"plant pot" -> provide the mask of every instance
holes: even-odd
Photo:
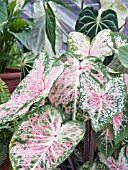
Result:
[[[2,74],[0,74],[0,78],[5,82],[9,89],[10,93],[12,93],[15,89],[18,84],[19,84],[20,80],[20,76],[21,72],[20,69],[17,69],[10,68],[6,69],[6,72]]]

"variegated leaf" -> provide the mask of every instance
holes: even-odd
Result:
[[[91,39],[99,33],[97,32],[99,32],[104,29],[109,29],[114,32],[118,30],[118,24],[117,17],[116,13],[112,10],[107,10],[103,11],[100,15],[100,12],[98,15],[98,11],[92,7],[87,7],[82,10],[81,11],[80,13],[76,24],[75,29],[77,32],[81,32],[90,37]]]
[[[81,170],[109,170],[109,168],[104,164],[99,161],[100,162],[96,161],[91,162],[93,161],[89,161],[85,163],[78,169]]]
[[[62,67],[64,66],[54,67],[48,71],[47,75],[44,70],[44,62],[45,54],[44,52],[38,57],[40,58],[36,59],[32,69],[28,75],[22,80],[12,95],[10,99],[7,103],[0,105],[0,123],[5,123],[5,122],[14,120],[15,118],[20,116],[24,113],[28,111],[29,108],[33,103],[38,101],[47,96],[50,90],[50,89],[54,82],[62,72],[64,68]]]
[[[16,130],[12,138],[10,146],[10,157],[12,164],[13,168],[19,170],[23,170],[27,169],[36,170],[42,169],[43,170],[48,170],[52,169],[56,167],[64,161],[69,156],[76,146],[80,141],[82,139],[85,132],[85,128],[83,124],[81,122],[75,121],[70,121],[65,124],[63,124],[62,115],[59,110],[49,105],[45,105],[45,106],[38,108],[33,109],[29,115],[24,119]]]
[[[128,168],[128,158],[126,156],[126,149],[127,148],[123,147],[120,152],[118,158],[118,160],[116,160],[112,157],[108,157],[107,159],[101,154],[100,153],[100,158],[101,162],[102,162],[109,167],[110,170],[127,170]]]
[[[70,56],[67,62],[67,66],[64,71],[61,75],[57,80],[53,87],[52,87],[49,95],[49,99],[52,105],[54,105],[60,109],[64,112],[65,112],[66,119],[71,119],[71,113],[73,117],[74,120],[78,113],[79,115],[80,110],[78,107],[80,92],[79,88],[80,86],[80,76],[83,72],[84,73],[89,76],[91,80],[90,81],[94,79],[94,82],[99,81],[104,81],[108,79],[104,76],[104,69],[102,63],[96,58],[98,57],[87,57],[81,62],[77,59]],[[91,71],[94,70],[98,73],[96,74],[95,74]],[[98,89],[100,86],[99,84]],[[101,82],[97,83],[100,84],[100,83]],[[84,108],[85,110],[87,109],[85,108]],[[84,113],[83,116],[84,118]]]
[[[118,114],[112,118],[112,119],[109,125],[108,126],[108,127],[111,132],[112,133],[115,144],[119,143],[120,142],[126,137],[128,136],[128,115],[127,111],[125,112],[121,112],[123,113]]]
[[[118,48],[123,46],[128,45],[128,37],[127,37],[124,35],[118,32],[112,32],[111,34],[113,43],[115,48],[118,49]]]
[[[79,57],[80,60],[83,59],[88,56],[96,56],[102,58],[102,61],[106,55],[107,56],[113,55],[112,54],[112,50],[113,45],[110,34],[112,32],[108,29],[106,29],[101,31],[95,36],[97,37],[93,38],[92,42],[90,42],[90,38],[87,36],[81,33],[77,32],[71,32],[68,37],[68,42],[69,52],[71,52]]]
[[[100,131],[98,132],[94,132],[94,136],[95,142],[98,148],[98,149],[106,158],[110,156],[120,145],[120,143],[116,145],[115,145],[112,133],[111,132],[108,128],[107,126],[105,127]]]
[[[89,76],[88,76],[84,73],[82,73],[80,79],[80,99],[79,104],[80,108],[84,110],[86,109],[90,117],[93,129],[96,131],[98,131],[102,129],[115,115],[121,113],[124,108],[125,101],[126,97],[126,87],[123,78],[115,78],[111,79],[105,83],[104,82],[103,86],[99,85],[96,81],[92,81]]]

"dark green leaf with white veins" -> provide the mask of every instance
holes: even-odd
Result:
[[[55,31],[56,29],[56,25],[55,16],[53,11],[48,2],[47,4],[47,8],[45,8],[46,16],[46,33],[48,38],[51,43],[52,48],[54,53],[56,53],[55,50],[56,35]]]
[[[85,128],[83,124],[81,122],[75,121],[70,121],[64,124],[63,123],[62,116],[59,110],[49,105],[45,105],[45,106],[37,108],[34,108],[31,112],[21,123],[14,133],[14,134],[11,141],[10,148],[10,157],[12,164],[13,168],[19,170],[19,169],[30,170],[40,170],[38,169],[47,170],[45,169],[50,170],[56,167],[60,164],[67,158],[68,158],[76,146],[81,140],[83,137],[85,132]]]
[[[82,75],[81,73],[80,90],[80,99],[79,104],[80,108],[84,110],[86,109],[90,117],[93,129],[96,131],[98,131],[102,129],[115,115],[121,113],[124,108],[125,101],[126,95],[126,86],[124,82],[123,78],[115,78],[111,79],[102,85],[103,86],[99,85],[95,80],[91,81],[89,76],[88,78],[84,73]]]
[[[100,162],[96,161],[88,161],[82,165],[79,170],[109,170],[109,169],[106,165],[99,161]]]
[[[128,45],[123,46],[118,48],[118,53],[119,59],[121,63],[124,67],[128,68]]]
[[[98,32],[104,29],[110,29],[112,31],[117,31],[118,29],[118,22],[116,13],[112,10],[106,10],[102,12],[104,13],[98,14],[98,11],[92,7],[87,7],[85,8],[80,12],[76,25],[75,29],[76,31],[81,32],[88,36],[92,39],[95,35],[97,35]]]
[[[103,154],[106,158],[110,156],[120,145],[120,143],[116,145],[115,145],[113,137],[111,132],[108,128],[107,126],[105,127],[98,132],[94,132],[94,136],[95,142],[97,146],[99,151],[103,153]]]

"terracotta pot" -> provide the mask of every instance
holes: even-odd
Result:
[[[20,80],[20,73],[21,73],[20,69],[15,69],[11,68],[13,69],[10,68],[8,69],[6,69],[6,73],[0,74],[0,78],[5,82],[9,89],[10,93],[12,93],[15,89],[18,84],[19,84]]]

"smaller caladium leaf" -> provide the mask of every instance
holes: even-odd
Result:
[[[109,29],[114,32],[118,30],[118,22],[116,13],[112,10],[106,10],[101,13],[103,14],[98,14],[98,11],[96,10],[92,7],[87,7],[85,8],[80,12],[75,28],[76,31],[79,32],[83,33],[91,38],[91,39],[99,33],[97,32],[99,32],[104,29]]]
[[[98,149],[106,158],[110,156],[120,145],[120,143],[116,145],[115,145],[112,133],[111,132],[108,128],[107,126],[105,127],[98,132],[94,132],[94,136],[95,142],[98,148]]]
[[[100,162],[96,161],[91,162],[93,161],[89,161],[85,163],[78,169],[81,170],[109,170],[109,169],[106,165],[99,161]]]
[[[54,67],[48,71],[50,72],[45,73],[44,68],[45,70],[44,63],[44,59],[46,56],[45,52],[43,52],[39,57],[39,58],[35,60],[33,67],[33,68],[30,72],[20,83],[12,95],[10,99],[7,103],[0,105],[0,124],[5,123],[5,122],[14,120],[15,118],[20,116],[28,111],[29,107],[35,102],[37,102],[47,96],[54,82],[62,72],[64,68],[63,66],[55,67]]]
[[[114,116],[110,122],[110,125],[109,123],[108,127],[111,132],[112,133],[115,144],[116,144],[120,142],[126,137],[128,136],[128,116],[127,111],[125,111],[121,113],[116,115],[117,116]]]
[[[118,160],[116,160],[112,157],[108,157],[107,159],[102,155],[104,154],[99,154],[101,162],[102,162],[109,167],[110,170],[127,170],[128,168],[128,160],[126,156],[126,149],[127,148],[123,147],[120,152],[118,158]]]
[[[49,170],[54,168],[58,166],[60,164],[67,158],[68,158],[76,146],[81,140],[83,137],[85,132],[85,128],[83,124],[81,122],[75,121],[70,121],[64,124],[63,125],[62,115],[60,111],[53,107],[49,105],[45,105],[45,106],[37,108],[34,108],[31,112],[21,123],[14,133],[14,134],[11,141],[10,148],[10,158],[14,169],[29,169],[34,170],[45,169]]]
[[[111,32],[111,35],[114,46],[114,48],[118,49],[118,48],[123,46],[128,45],[128,37],[127,37],[124,35],[118,32]]]
[[[87,110],[88,113],[90,117],[93,129],[96,131],[98,131],[102,129],[106,124],[110,122],[110,121],[115,115],[121,113],[124,108],[125,101],[126,97],[126,86],[124,82],[123,78],[119,77],[120,78],[115,78],[111,79],[102,85],[102,86],[95,81],[89,79],[91,78],[83,73],[80,78],[80,94],[79,105],[82,110]]]
[[[71,52],[79,57],[79,59],[83,59],[88,56],[96,56],[102,58],[103,61],[104,57],[112,55],[112,50],[113,44],[111,38],[111,31],[108,29],[106,29],[101,31],[95,36],[97,37],[93,38],[92,43],[89,37],[81,33],[77,32],[71,32],[68,37],[68,47],[69,52]]]

